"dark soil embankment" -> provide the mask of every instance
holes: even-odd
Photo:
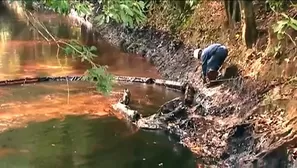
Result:
[[[97,28],[97,32],[103,39],[127,52],[137,53],[145,58],[157,67],[161,75],[166,79],[191,82],[196,89],[195,104],[188,112],[188,118],[185,120],[174,121],[172,130],[181,135],[181,141],[206,162],[219,161],[219,163],[213,163],[222,167],[263,167],[272,168],[287,167],[289,162],[287,148],[288,144],[294,140],[295,131],[289,129],[291,126],[282,127],[285,122],[284,111],[275,109],[270,111],[259,105],[262,101],[263,95],[277,84],[265,84],[265,82],[257,82],[252,79],[242,77],[238,77],[217,87],[209,88],[203,87],[200,77],[201,68],[192,56],[195,46],[186,46],[182,42],[171,37],[168,33],[148,27],[130,29],[114,24],[110,24]],[[230,52],[234,57],[234,52],[237,48],[232,47]],[[241,49],[245,46],[239,45]],[[236,53],[245,51],[241,50]]]
[[[263,93],[269,90],[269,86],[264,84],[258,85],[253,80],[238,77],[230,82],[211,88],[205,88],[200,79],[200,68],[197,61],[192,56],[194,47],[190,46],[186,46],[180,41],[173,39],[166,33],[146,27],[132,30],[116,25],[108,25],[97,29],[101,37],[112,44],[119,47],[128,52],[137,53],[146,58],[157,67],[162,76],[167,79],[181,81],[188,81],[192,83],[196,89],[195,106],[188,111],[189,117],[187,122],[174,122],[184,132],[181,136],[182,142],[190,148],[208,163],[212,160],[224,160],[222,164],[229,167],[238,165],[242,166],[250,163],[254,156],[257,145],[262,145],[262,142],[256,142],[257,138],[253,136],[253,131],[252,119],[248,118],[258,109],[255,109],[259,102]],[[241,158],[246,158],[248,157],[250,161],[246,162],[239,162]],[[265,160],[266,156],[263,162],[270,162],[271,159]]]

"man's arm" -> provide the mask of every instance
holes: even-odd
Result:
[[[201,73],[202,77],[204,84],[206,82],[206,78],[207,64],[208,58],[209,56],[207,52],[205,53],[203,53],[202,57],[201,55],[202,59],[202,75]]]
[[[207,62],[205,59],[202,64],[202,76],[205,77],[206,75],[207,66]]]

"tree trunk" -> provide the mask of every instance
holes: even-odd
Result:
[[[234,23],[239,22],[241,19],[240,10],[240,6],[238,0],[224,0],[224,4],[227,18],[228,19],[228,23],[230,27],[233,27]]]
[[[233,26],[232,17],[231,13],[229,12],[233,9],[229,9],[233,7],[230,5],[230,3],[232,1],[226,0],[224,0],[224,6],[227,18],[228,25],[231,27]]]
[[[243,23],[242,33],[243,41],[247,47],[248,48],[252,48],[253,46],[253,44],[255,44],[257,40],[257,33],[255,17],[252,0],[240,0],[240,6]]]
[[[233,6],[232,11],[232,20],[235,22],[240,22],[241,18],[240,10],[240,6],[238,0],[233,0],[235,1],[231,1]]]

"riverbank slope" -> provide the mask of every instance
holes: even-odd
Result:
[[[286,46],[284,58],[278,60],[268,54],[268,45],[272,39],[269,25],[278,18],[271,13],[262,13],[261,5],[257,10],[257,22],[262,33],[257,46],[252,49],[247,50],[241,40],[241,27],[230,29],[225,26],[225,15],[222,2],[218,1],[203,1],[195,10],[186,23],[173,33],[167,20],[170,14],[166,16],[165,9],[157,8],[151,9],[147,25],[140,28],[130,29],[114,24],[105,25],[96,28],[99,35],[112,44],[121,48],[127,52],[137,53],[146,58],[157,67],[159,71],[165,79],[184,81],[191,81],[197,90],[196,103],[202,105],[203,109],[194,108],[189,112],[192,127],[184,128],[188,134],[181,140],[202,158],[212,157],[223,161],[221,165],[238,167],[256,162],[260,165],[267,165],[264,167],[283,167],[289,163],[288,152],[288,144],[294,145],[295,133],[296,91],[293,80],[295,76],[294,68],[296,61],[293,56],[295,52],[292,42]],[[202,47],[214,42],[220,42],[226,44],[230,51],[229,57],[225,66],[235,65],[240,69],[241,75],[232,81],[213,88],[205,88],[202,84],[200,77],[201,68],[196,60],[192,57],[193,51],[198,45]]]

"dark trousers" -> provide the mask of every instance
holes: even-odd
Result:
[[[228,54],[228,51],[226,47],[222,46],[220,46],[220,48],[219,46],[208,61],[207,64],[207,73],[211,72],[212,71],[218,71],[224,62]]]

